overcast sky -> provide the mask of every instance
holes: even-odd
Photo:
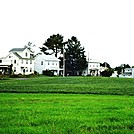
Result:
[[[64,36],[66,40],[72,36],[76,36],[81,43],[85,48],[87,56],[88,51],[90,59],[95,59],[101,62],[107,61],[112,67],[118,66],[123,63],[127,64],[134,65],[134,0],[1,0],[0,3],[0,56],[6,56],[9,50],[16,47],[20,48],[27,44],[29,41],[36,45],[37,47],[41,47],[43,43],[50,35],[59,33]]]

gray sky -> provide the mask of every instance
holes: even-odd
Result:
[[[112,67],[118,66],[123,63],[127,64],[134,65],[133,55],[134,43],[134,0],[1,0],[0,3],[0,56],[6,56],[9,50],[15,47],[22,47],[28,43],[29,41],[34,43],[37,47],[41,47],[43,43],[50,35],[59,33],[63,35],[66,40],[72,36],[76,36],[81,43],[85,47],[86,55],[89,51],[89,58],[98,60],[101,62],[107,61]]]

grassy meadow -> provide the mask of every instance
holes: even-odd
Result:
[[[36,77],[38,78],[22,79],[10,79],[0,80],[0,133],[5,134],[45,134],[97,134],[133,134],[134,132],[134,79],[107,78],[101,77],[64,77],[66,78],[58,77]]]
[[[102,94],[121,95],[134,95],[134,79],[124,78],[116,78],[96,77],[63,77],[38,77],[36,78],[23,78],[19,79],[19,78],[14,79],[0,80],[0,92],[9,93],[33,93],[61,93],[88,94]]]

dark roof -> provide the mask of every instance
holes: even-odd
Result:
[[[9,51],[10,52],[15,52],[19,51],[23,51],[27,48],[23,47],[25,48],[14,48]]]
[[[34,58],[33,57],[31,58],[32,57],[28,58],[24,58],[20,56],[17,52],[13,52],[14,56],[15,55],[20,59],[25,59],[29,60],[29,59],[33,60]]]
[[[22,57],[16,52],[13,53],[20,59],[22,59]]]

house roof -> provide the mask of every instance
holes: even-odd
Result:
[[[30,60],[28,59],[33,60],[34,58],[29,57],[31,58],[24,58],[20,56],[17,52],[13,52],[14,55],[16,56],[20,59],[25,59]]]
[[[0,57],[0,60],[5,59],[5,57]]]
[[[23,48],[14,48],[9,51],[10,52],[23,51],[26,49],[25,47]]]
[[[42,53],[41,53],[36,56],[38,57],[39,56],[44,60],[59,61],[60,60],[53,55],[46,55]]]
[[[98,61],[93,59],[89,59],[89,61],[87,62],[92,63],[101,63]]]
[[[11,52],[20,59],[29,59],[33,60],[35,58],[32,57],[28,58],[22,57],[19,53],[19,52],[23,52],[27,47],[23,47],[25,48],[14,48],[9,51],[10,52]],[[28,48],[28,50],[29,50],[29,49]]]
[[[17,52],[13,52],[14,56],[15,54],[19,59],[23,59],[22,58]]]

